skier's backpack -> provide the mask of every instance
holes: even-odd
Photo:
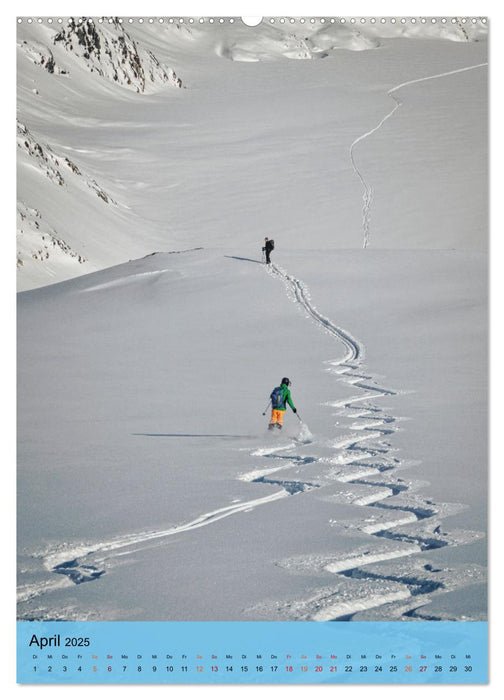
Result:
[[[271,251],[272,250],[274,250],[274,241],[273,239],[269,239],[269,243]]]
[[[285,400],[285,396],[284,391],[280,386],[275,388],[272,392],[270,396],[272,404],[272,409],[278,409],[284,406]]]

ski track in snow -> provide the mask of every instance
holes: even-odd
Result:
[[[272,474],[295,467],[306,467],[314,463],[328,463],[328,477],[344,484],[368,485],[371,491],[352,500],[353,505],[385,511],[385,517],[371,517],[351,526],[368,535],[402,543],[398,549],[384,549],[376,553],[358,552],[327,563],[325,571],[349,578],[374,578],[363,566],[411,556],[429,549],[460,544],[476,539],[482,534],[469,532],[440,533],[440,519],[462,507],[456,504],[436,504],[420,498],[405,499],[412,487],[395,476],[393,472],[408,465],[392,455],[393,451],[385,439],[399,429],[393,425],[401,419],[386,415],[373,401],[386,396],[395,396],[398,392],[379,386],[370,375],[363,373],[364,346],[348,332],[321,314],[312,303],[307,286],[274,263],[266,268],[270,274],[283,282],[289,296],[318,327],[336,338],[344,350],[343,358],[328,362],[332,375],[363,392],[347,399],[327,403],[332,409],[339,409],[341,416],[360,419],[351,425],[352,433],[334,441],[335,456],[331,459],[277,454],[290,451],[310,442],[306,437],[278,446],[259,447],[250,455],[271,460],[284,460],[283,464],[258,468],[239,476],[243,481],[281,487],[265,497],[237,503],[201,515],[188,523],[157,531],[128,534],[105,542],[56,547],[32,556],[43,560],[46,575],[42,581],[19,586],[18,602],[25,602],[72,584],[79,584],[99,579],[118,558],[156,542],[163,543],[167,538],[210,525],[224,518],[270,504],[289,496],[307,492],[326,485],[307,481],[293,481],[270,478]],[[401,579],[391,574],[387,580],[405,584],[401,589],[385,594],[371,590],[362,596],[339,602],[324,593],[325,604],[316,597],[301,614],[315,620],[351,619],[354,614],[418,596],[425,602],[425,591],[434,591],[447,586],[429,581],[407,585],[408,576]],[[370,238],[370,214],[374,190],[367,182],[355,161],[355,147],[380,129],[403,104],[394,94],[404,87],[487,66],[487,62],[475,65],[403,82],[387,91],[395,104],[376,126],[355,139],[350,146],[351,164],[363,187],[363,213],[364,249],[368,246]],[[155,270],[88,288],[87,292],[128,284],[141,276],[158,276],[166,270]],[[400,608],[400,615],[420,617],[412,603],[409,608]],[[432,520],[432,527],[415,532],[414,526],[425,520]],[[67,576],[64,583],[59,576],[47,581],[47,572]],[[392,501],[402,496],[402,500],[396,506]],[[406,526],[404,532],[396,532],[400,526]],[[460,586],[463,577],[458,576],[457,582]],[[379,481],[369,481],[374,475]]]
[[[362,518],[352,523],[334,522],[337,526],[351,528],[376,539],[378,547],[366,547],[326,561],[322,569],[338,577],[338,590],[332,595],[325,590],[320,596],[315,595],[308,601],[289,603],[289,617],[316,620],[349,620],[359,613],[372,611],[380,619],[380,608],[386,608],[388,620],[412,617],[423,619],[417,608],[430,602],[429,595],[455,589],[465,583],[483,579],[484,573],[477,567],[472,567],[469,575],[433,567],[423,559],[404,565],[400,574],[389,563],[395,560],[410,562],[412,557],[425,551],[467,543],[481,537],[481,533],[462,531],[448,533],[441,530],[441,519],[463,509],[464,505],[438,503],[418,495],[415,491],[428,485],[424,482],[407,482],[395,474],[412,464],[398,458],[388,440],[399,429],[395,424],[402,419],[388,414],[375,403],[379,398],[396,396],[399,392],[379,385],[363,368],[364,346],[349,333],[318,312],[312,303],[307,286],[274,263],[267,267],[268,274],[284,282],[289,297],[324,331],[334,336],[343,345],[344,358],[328,362],[329,372],[342,381],[361,390],[361,394],[327,404],[338,411],[337,415],[351,420],[351,433],[333,440],[334,458],[324,458],[281,455],[286,464],[257,470],[241,475],[243,480],[259,482],[267,480],[261,476],[296,466],[309,469],[311,465],[328,464],[328,470],[318,485],[322,493],[323,487],[337,482],[359,486],[359,491],[344,501],[366,509]],[[341,582],[357,580],[365,580],[366,585],[341,590]],[[278,454],[271,450],[252,453],[278,462]],[[368,568],[374,564],[387,565],[386,573],[380,574]],[[305,561],[302,570],[310,569],[310,561]],[[420,567],[420,573],[411,574]],[[288,569],[293,562],[286,562]]]
[[[437,74],[433,75],[406,81],[388,90],[387,95],[391,97],[395,103],[393,107],[380,121],[375,127],[356,138],[352,143],[350,147],[350,158],[353,169],[358,177],[363,188],[363,230],[364,234],[363,249],[369,245],[370,235],[370,230],[371,208],[373,200],[373,190],[372,186],[368,184],[359,168],[357,167],[354,154],[355,146],[370,136],[376,133],[394,114],[400,107],[402,103],[394,93],[405,87],[415,84],[427,81],[441,78],[487,66],[488,62],[478,64]]]
[[[210,525],[237,513],[249,511],[259,506],[268,504],[290,495],[293,487],[286,483],[271,481],[272,484],[280,484],[282,488],[266,496],[220,508],[202,515],[187,523],[162,530],[133,533],[102,542],[58,546],[32,556],[42,559],[45,571],[65,575],[75,584],[85,583],[97,579],[106,573],[107,567],[113,565],[118,557],[124,556],[157,542],[162,543],[171,537]],[[51,582],[46,580],[41,585],[23,586],[18,589],[18,603],[62,588],[61,581],[56,579]]]
[[[314,438],[303,423],[298,439],[289,439],[286,443],[257,447],[249,454],[262,461],[261,466],[239,476],[241,481],[276,488],[265,496],[231,504],[205,513],[186,523],[161,530],[133,533],[101,542],[61,544],[30,556],[44,564],[36,581],[18,587],[18,602],[29,607],[24,617],[30,620],[32,602],[42,596],[69,586],[97,580],[125,557],[137,551],[165,543],[169,538],[209,526],[225,518],[242,514],[258,507],[273,507],[277,501],[318,489],[321,494],[327,485],[333,491],[335,482],[350,486],[350,491],[343,492],[343,501],[365,509],[362,518],[349,523],[330,523],[376,539],[377,547],[369,546],[368,538],[363,548],[326,560],[322,569],[338,578],[338,586],[334,592],[326,590],[308,600],[289,604],[290,619],[347,620],[360,613],[386,609],[388,619],[423,618],[416,608],[430,601],[429,596],[465,584],[464,573],[434,568],[422,561],[420,575],[410,563],[401,574],[393,567],[382,573],[369,569],[374,564],[388,564],[393,561],[407,561],[415,555],[428,550],[470,542],[482,535],[471,532],[441,532],[441,519],[463,508],[460,504],[438,504],[414,493],[426,483],[404,481],[395,472],[408,467],[408,462],[399,459],[388,441],[398,429],[394,424],[400,419],[386,413],[375,402],[381,398],[395,396],[398,392],[378,385],[370,374],[363,371],[364,347],[358,340],[320,313],[312,303],[307,286],[274,263],[266,269],[271,276],[283,282],[289,296],[318,328],[333,336],[343,348],[343,358],[328,362],[330,375],[361,391],[346,399],[327,403],[330,408],[351,421],[349,434],[335,437],[328,443],[334,451],[334,457],[298,454],[310,448]],[[295,468],[305,470],[323,465],[324,473],[316,479],[280,478],[279,472]],[[341,591],[341,581],[349,583],[359,580],[360,586]],[[308,560],[303,565],[307,569],[319,567]],[[473,568],[471,582],[481,574]],[[358,491],[352,494],[351,485],[358,486]]]

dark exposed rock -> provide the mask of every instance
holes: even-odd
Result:
[[[66,28],[62,28],[54,38],[54,43],[62,45],[67,50],[82,58],[91,72],[96,72],[105,78],[140,93],[145,93],[147,86],[167,83],[181,88],[181,82],[172,70],[164,67],[152,52],[141,48],[123,27],[118,18],[109,18],[97,24],[90,18],[83,17],[77,20],[74,18],[70,19]]]

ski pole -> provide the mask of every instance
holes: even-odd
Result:
[[[263,416],[266,415],[266,411],[267,411],[271,403],[271,398],[267,405],[262,414]]]
[[[295,415],[296,415],[299,421],[302,422],[302,419],[300,417],[298,412],[296,411]]]

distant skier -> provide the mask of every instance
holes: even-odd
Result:
[[[289,387],[291,383],[288,378],[284,377],[281,382],[281,385],[273,390],[270,396],[272,408],[271,419],[269,425],[269,430],[278,429],[282,429],[284,415],[288,404],[294,413],[298,413],[293,403]]]
[[[274,242],[271,238],[271,240],[266,237],[265,240],[265,244],[262,250],[265,254],[266,258],[266,263],[270,265],[270,254],[271,252],[274,248]]]

